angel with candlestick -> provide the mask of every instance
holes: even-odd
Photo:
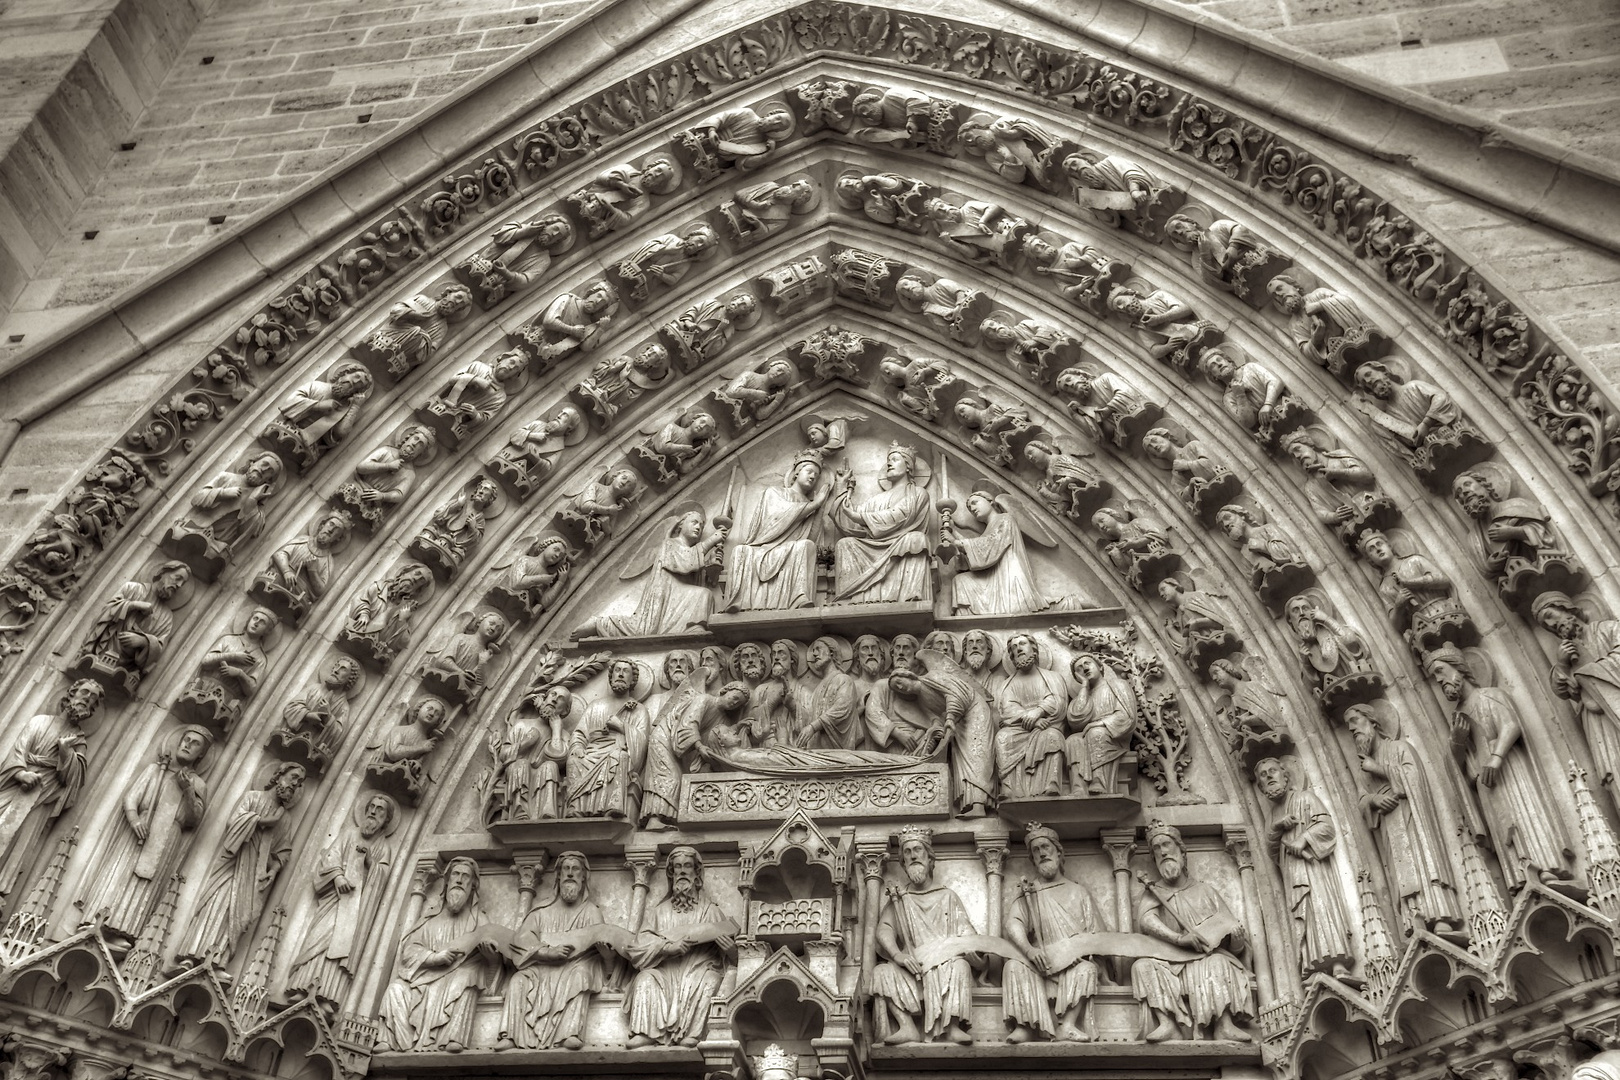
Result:
[[[1040,593],[1025,545],[1026,538],[1044,547],[1056,547],[1057,539],[1023,500],[987,478],[978,478],[966,500],[967,521],[958,520],[949,501],[940,502],[941,541],[938,552],[944,562],[955,564],[957,571],[952,584],[952,612],[982,615],[1021,614],[1044,610],[1054,602]],[[959,529],[978,527],[978,535],[964,535]]]

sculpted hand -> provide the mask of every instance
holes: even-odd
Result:
[[[902,950],[895,956],[895,962],[908,972],[919,977],[924,973],[923,967],[910,950]]]
[[[149,832],[147,823],[143,821],[132,821],[130,824],[138,843],[144,844]]]
[[[355,887],[343,876],[338,876],[334,882],[334,890],[340,894],[346,894],[352,892]]]
[[[21,770],[15,776],[16,782],[25,790],[31,790],[38,784],[41,778],[38,772],[31,770]]]
[[[1051,974],[1051,962],[1044,949],[1037,947],[1031,947],[1027,952],[1029,958],[1038,971],[1044,974]]]
[[[1559,645],[1559,654],[1561,659],[1567,663],[1572,664],[1578,660],[1578,647],[1574,641],[1565,639],[1561,641]]]
[[[1373,797],[1372,803],[1381,813],[1388,813],[1393,811],[1399,806],[1399,799],[1394,793],[1383,793]]]
[[[139,649],[143,641],[142,636],[130,631],[122,631],[117,636],[117,640],[123,649],[133,652]]]
[[[715,938],[713,943],[717,946],[724,952],[730,952],[735,950],[735,937],[732,935],[720,935]]]
[[[1487,788],[1493,788],[1499,780],[1502,763],[1501,757],[1497,755],[1492,755],[1486,764],[1481,767],[1479,773],[1479,782]]]

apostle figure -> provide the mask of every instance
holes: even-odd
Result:
[[[612,637],[659,636],[694,632],[705,627],[713,608],[713,594],[705,578],[706,570],[717,561],[729,529],[722,527],[704,537],[705,511],[697,502],[681,503],[626,565],[619,578],[629,579],[648,574],[634,610],[627,615],[602,614],[588,621],[572,632],[575,638],[591,636]]]
[[[95,714],[103,697],[103,688],[92,680],[82,679],[72,682],[59,700],[56,712],[33,716],[24,726],[0,770],[0,897],[15,898],[21,875],[36,868],[41,857],[40,844],[51,823],[74,804],[85,778],[87,763],[85,751],[86,737],[81,726]]]
[[[219,859],[204,879],[199,902],[176,954],[182,962],[227,966],[242,936],[257,922],[275,879],[291,855],[291,828],[287,815],[297,800],[307,773],[302,765],[285,762],[274,769],[262,789],[245,793],[237,804],[220,843]]]
[[[568,754],[564,731],[575,700],[566,686],[551,685],[538,694],[525,697],[524,705],[533,709],[534,716],[525,716],[521,708],[510,713],[500,727],[492,727],[488,742],[493,763],[487,777],[479,785],[484,798],[484,819],[487,824],[503,821],[530,821],[560,817],[558,793],[561,782],[561,763]]]
[[[668,854],[665,868],[669,891],[647,912],[630,948],[630,960],[638,970],[627,992],[624,1007],[630,1033],[628,1046],[633,1049],[658,1045],[695,1047],[702,1037],[710,1001],[720,986],[727,959],[735,955],[737,925],[704,891],[702,858],[695,848],[679,845]]]
[[[1255,1009],[1250,971],[1239,957],[1246,949],[1248,936],[1213,884],[1192,878],[1179,829],[1154,819],[1147,827],[1147,841],[1160,877],[1157,882],[1139,874],[1144,889],[1136,908],[1139,931],[1200,955],[1186,961],[1147,956],[1136,958],[1131,969],[1132,992],[1143,1008],[1143,1039],[1152,1042],[1184,1039],[1189,1026],[1194,1040],[1207,1034],[1215,1040],[1249,1042],[1252,1037],[1239,1026],[1254,1017]]]
[[[466,318],[473,306],[472,292],[465,285],[452,283],[442,287],[436,298],[420,294],[394,304],[389,310],[386,325],[377,329],[365,339],[364,345],[386,361],[391,374],[398,378],[431,359],[450,334],[452,324]]]
[[[1505,595],[1536,596],[1550,584],[1561,583],[1575,573],[1573,557],[1557,536],[1545,505],[1533,498],[1512,495],[1512,480],[1500,465],[1479,467],[1460,474],[1453,483],[1453,499],[1475,523],[1476,542],[1487,569],[1495,575]]]
[[[402,428],[391,441],[373,451],[355,466],[354,478],[339,485],[336,498],[354,510],[369,527],[374,527],[396,506],[401,503],[414,487],[417,466],[424,464],[433,452],[437,440],[432,430],[424,425],[412,423]]]
[[[575,351],[593,351],[605,335],[619,309],[619,298],[615,290],[604,281],[596,281],[589,285],[583,295],[566,291],[553,299],[541,314],[538,327],[531,324],[519,329],[519,335],[527,341],[540,362],[539,372],[544,373]]]
[[[1090,1004],[1097,991],[1100,973],[1097,963],[1070,943],[1075,936],[1106,931],[1090,892],[1083,885],[1063,875],[1064,851],[1055,830],[1032,821],[1026,828],[1025,845],[1038,880],[1020,879],[1016,898],[1008,905],[1004,934],[1029,960],[1008,959],[1003,970],[1003,1009],[1010,1028],[1008,1043],[1023,1043],[1039,1037],[1083,1042],[1091,1040]]]
[[[478,995],[494,986],[499,973],[499,952],[479,899],[479,873],[476,861],[460,856],[451,860],[444,873],[441,902],[412,926],[401,940],[395,973],[382,1001],[378,1049],[460,1052],[470,1046]]]
[[[829,518],[842,535],[835,545],[833,601],[862,603],[928,600],[930,593],[930,560],[927,530],[932,505],[924,489],[932,473],[914,448],[895,443],[886,454],[880,493],[860,503],[854,502],[855,478],[848,469],[840,469],[835,476]]]
[[[1483,809],[1485,821],[1504,872],[1513,884],[1534,880],[1553,885],[1572,876],[1573,849],[1524,739],[1522,718],[1509,695],[1499,687],[1479,684],[1462,651],[1448,642],[1425,655],[1424,669],[1453,707],[1452,738]]]
[[[374,661],[385,667],[408,642],[413,629],[414,613],[429,595],[433,585],[433,574],[424,564],[411,562],[400,567],[392,577],[380,579],[365,589],[352,605],[340,642],[346,640],[354,642],[357,648],[367,650]]]
[[[1260,792],[1268,804],[1264,808],[1267,844],[1280,871],[1288,905],[1293,917],[1301,975],[1322,972],[1359,988],[1363,981],[1348,974],[1353,960],[1350,916],[1339,876],[1335,871],[1333,856],[1337,842],[1337,830],[1325,806],[1315,794],[1298,789],[1284,762],[1276,758],[1266,758],[1255,763],[1254,774]]]
[[[896,669],[888,679],[898,699],[915,701],[928,725],[911,749],[914,754],[933,754],[941,740],[951,741],[954,804],[960,817],[982,817],[995,802],[994,710],[982,686],[971,674],[942,651],[920,650],[914,663]]]
[[[1072,662],[1070,670],[1077,686],[1068,707],[1068,723],[1071,732],[1064,741],[1072,794],[1077,795],[1108,795],[1116,792],[1119,761],[1129,749],[1140,711],[1140,704],[1130,681],[1095,654],[1081,653]]]
[[[347,511],[330,509],[322,513],[313,529],[281,546],[271,555],[269,568],[254,579],[252,594],[278,605],[294,624],[301,623],[315,602],[325,595],[332,579],[334,555],[349,539],[353,519]]]
[[[230,469],[217,474],[192,496],[190,510],[173,525],[165,539],[165,549],[182,556],[188,546],[183,538],[196,537],[202,541],[202,558],[213,565],[210,569],[218,571],[218,562],[229,561],[241,547],[255,538],[264,530],[267,518],[264,505],[275,493],[283,471],[282,461],[277,454],[266,451],[251,456],[241,471]]]
[[[1470,425],[1453,398],[1434,384],[1418,379],[1400,379],[1383,361],[1370,361],[1356,368],[1353,382],[1358,393],[1354,403],[1373,423],[1377,432],[1388,441],[1411,456],[1411,452],[1423,448],[1437,432],[1449,431],[1454,437],[1459,429]]]
[[[1021,633],[1013,635],[1006,643],[1005,677],[992,687],[997,706],[998,728],[994,739],[995,757],[1003,798],[1055,796],[1060,794],[1064,744],[1062,724],[1070,694],[1062,676],[1040,665],[1040,647],[1033,635]]]
[[[288,978],[288,996],[314,997],[331,1018],[342,1010],[358,968],[364,943],[378,919],[393,855],[388,838],[399,822],[399,806],[388,794],[368,790],[356,807],[353,825],[345,825],[322,851],[314,868],[315,910]]]
[[[958,894],[934,880],[935,859],[930,828],[907,824],[899,833],[899,860],[906,879],[901,887],[891,886],[875,930],[876,948],[883,960],[873,969],[871,987],[877,1040],[889,1044],[944,1040],[959,1044],[971,1044],[973,969],[985,966],[982,954],[938,947],[943,941],[978,934]],[[917,955],[926,948],[928,963]]]
[[[410,545],[409,552],[425,561],[435,563],[450,575],[454,575],[484,536],[488,518],[494,510],[499,493],[496,483],[480,474],[438,508]]]
[[[609,695],[592,700],[571,736],[565,769],[567,788],[565,817],[627,817],[635,764],[630,751],[634,745],[644,750],[650,724],[641,697],[645,696],[643,670],[636,662],[622,658],[613,661],[608,670]]]
[[[1550,590],[1538,595],[1531,606],[1536,623],[1559,639],[1559,660],[1551,672],[1555,694],[1571,701],[1581,719],[1585,735],[1603,782],[1614,795],[1616,778],[1620,776],[1620,620],[1593,617],[1562,591]]]
[[[459,440],[494,418],[506,407],[512,385],[519,382],[529,362],[521,350],[510,350],[498,356],[492,363],[476,359],[470,361],[432,398],[423,405],[426,411],[448,419],[451,433]]]
[[[728,552],[725,586],[721,602],[722,611],[779,610],[812,606],[816,598],[817,516],[826,502],[828,491],[819,485],[822,469],[822,452],[809,448],[796,455],[781,486],[766,489],[740,524],[736,545]]]
[[[166,887],[207,807],[208,785],[198,775],[214,737],[207,729],[190,724],[168,737],[155,762],[146,765],[126,788],[122,801],[122,820],[108,827],[114,832],[98,861],[84,896],[78,901],[85,923],[101,922],[104,938],[116,949],[128,948],[138,938],[155,901]]]
[[[652,721],[642,778],[641,826],[647,829],[673,828],[678,802],[681,776],[696,769],[700,760],[697,751],[698,738],[718,707],[715,694],[724,675],[725,659],[722,650],[710,645],[697,654],[672,652],[666,663],[666,676],[674,687],[650,713]]]
[[[607,921],[589,891],[589,869],[585,854],[572,850],[561,853],[555,862],[555,883],[551,896],[537,903],[524,917],[514,936],[513,975],[505,992],[500,1035],[494,1049],[581,1049],[591,995],[602,990],[605,977],[603,947],[554,942],[557,937],[602,926]]]
[[[859,749],[865,740],[865,729],[861,721],[860,709],[862,696],[856,679],[848,671],[854,655],[847,640],[823,635],[813,640],[806,653],[807,693],[795,727],[793,745],[821,749]]]
[[[296,457],[302,470],[308,470],[329,450],[342,442],[357,421],[364,402],[369,398],[373,385],[371,373],[358,363],[344,362],[334,368],[329,379],[317,379],[297,388],[289,398],[280,405],[278,417],[271,422],[263,437]]]
[[[965,509],[979,531],[977,535],[961,535],[956,520],[941,516],[946,528],[940,542],[956,562],[957,572],[952,581],[952,611],[980,615],[1027,614],[1045,609],[1053,602],[1039,592],[1024,541],[1026,536],[1041,546],[1056,547],[1057,539],[1018,498],[988,479],[979,479],[966,500]]]
[[[1455,873],[1448,853],[1455,830],[1444,827],[1441,807],[1436,798],[1434,779],[1413,746],[1407,740],[1385,733],[1372,706],[1357,703],[1346,710],[1344,719],[1353,737],[1369,789],[1360,799],[1367,826],[1378,834],[1386,869],[1399,896],[1401,912],[1409,930],[1432,929],[1438,934],[1456,933],[1463,925],[1454,884]]]
[[[341,744],[350,707],[349,702],[363,682],[363,673],[354,658],[338,655],[319,675],[317,681],[306,686],[302,692],[283,707],[281,723],[276,732],[277,739],[284,747],[295,741],[303,741],[311,760],[319,766],[324,765]]]

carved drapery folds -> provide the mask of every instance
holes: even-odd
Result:
[[[19,651],[200,434],[259,392],[259,432],[176,477],[163,565],[131,578],[72,632],[84,641],[62,709],[30,720],[0,779],[17,830],[6,851],[7,968],[33,945],[67,874],[78,941],[138,987],[154,987],[170,954],[216,1000],[236,1058],[273,1025],[311,1024],[321,1054],[353,1073],[370,1055],[495,1049],[568,1070],[567,1053],[657,1047],[714,1069],[849,1068],[906,1044],[1066,1042],[1206,1043],[1220,1063],[1292,1065],[1323,999],[1393,1011],[1369,1021],[1390,1046],[1427,956],[1477,971],[1494,1009],[1537,920],[1567,919],[1583,975],[1601,972],[1602,913],[1620,910],[1612,837],[1583,779],[1573,830],[1542,756],[1564,746],[1545,699],[1484,629],[1502,625],[1464,575],[1482,572],[1506,604],[1550,632],[1548,685],[1578,717],[1598,790],[1620,762],[1605,593],[1584,594],[1590,530],[1562,522],[1570,502],[1513,473],[1458,402],[1480,402],[1390,338],[1385,306],[1308,243],[1283,255],[1279,229],[1224,192],[1238,181],[1342,243],[1469,362],[1500,375],[1600,498],[1615,486],[1608,405],[1493,287],[1387,203],[1241,118],[1091,55],[933,18],[817,3],[695,51],[540,123],[396,209],[244,324],[128,444],[84,477],[0,580],[0,660]],[[894,86],[815,76],[772,97],[732,92],[800,50],[899,56]],[[411,261],[454,240],[447,271],[360,326],[348,360],[324,330]],[[108,762],[88,716],[100,685],[131,698],[149,685],[178,716],[155,741],[121,700],[105,728],[148,739],[127,768]],[[1466,554],[1445,550],[1396,469],[1406,464],[1478,539]],[[257,745],[284,763],[245,789],[206,762]],[[99,826],[76,794],[113,775],[122,813]],[[1372,573],[1324,566],[1309,515]],[[401,864],[435,857],[447,858],[396,911]],[[930,68],[978,79],[985,94],[903,83]],[[661,143],[631,153],[612,142],[680,110]],[[329,826],[290,846],[300,786]],[[172,613],[204,587],[209,627],[192,634]],[[808,134],[849,156],[831,169],[798,160]],[[1088,121],[1138,132],[1128,153],[1089,136]],[[1560,1052],[1525,1044],[1523,1062],[1559,1069]],[[987,104],[1009,86],[1032,92],[1016,111]],[[75,851],[62,817],[102,830]],[[555,193],[506,203],[555,171]],[[506,333],[472,349],[489,311]],[[240,587],[269,610],[219,602]]]

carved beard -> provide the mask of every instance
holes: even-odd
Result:
[[[906,875],[912,885],[920,886],[926,884],[929,876],[929,868],[927,863],[923,861],[906,863],[905,869]]]
[[[1162,878],[1168,882],[1174,882],[1181,877],[1184,867],[1180,858],[1176,856],[1166,856],[1158,861],[1157,868]]]
[[[580,881],[569,880],[559,883],[558,894],[564,903],[571,905],[577,902],[580,898],[583,890]]]
[[[1036,861],[1035,866],[1042,879],[1050,881],[1056,879],[1061,871],[1061,866],[1056,856],[1048,856]]]
[[[882,665],[881,659],[877,657],[867,657],[861,661],[861,669],[867,675],[872,676],[876,676],[881,673]]]
[[[459,915],[468,903],[469,891],[465,888],[458,886],[450,886],[446,888],[445,899],[445,909],[453,915]]]
[[[1358,752],[1364,756],[1371,756],[1374,750],[1375,742],[1372,733],[1353,733],[1353,739]]]
[[[964,654],[964,662],[970,670],[976,672],[982,670],[989,656],[983,651],[974,647]]]
[[[678,911],[687,912],[696,908],[698,896],[696,883],[694,879],[687,877],[677,877],[671,884],[671,893],[670,898],[672,906]]]
[[[1027,653],[1021,653],[1013,657],[1013,662],[1017,671],[1021,673],[1029,671],[1035,666],[1036,658],[1033,654]]]

